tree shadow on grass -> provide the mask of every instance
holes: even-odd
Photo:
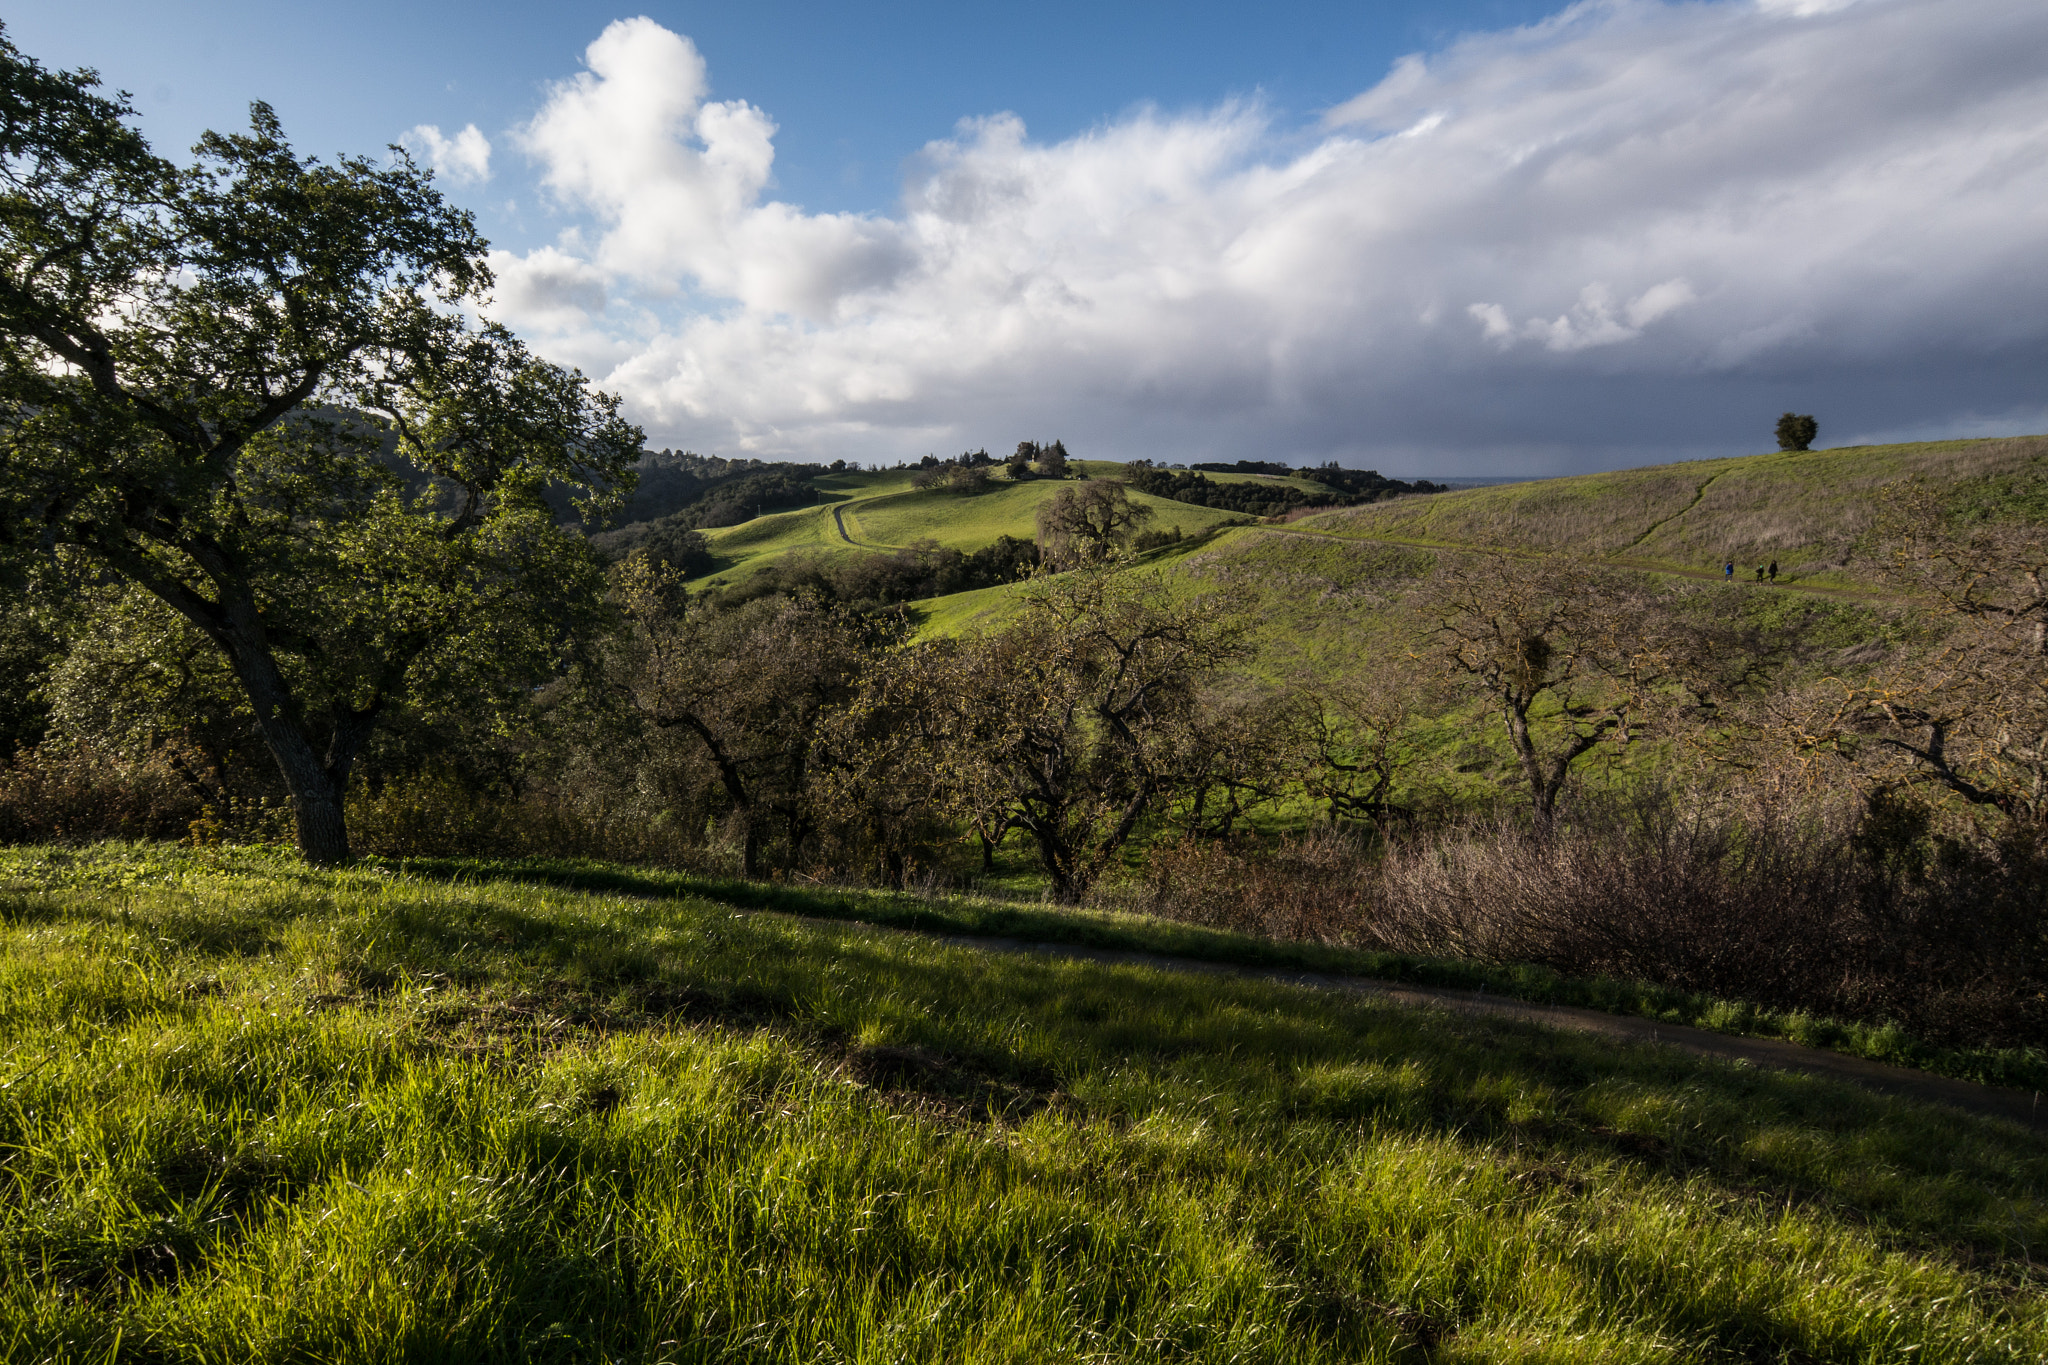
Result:
[[[2048,1141],[2015,1126],[1894,1099],[1816,1077],[1710,1062],[1655,1046],[1625,1045],[1523,1020],[1470,1016],[1264,981],[986,952],[828,923],[735,917],[713,905],[560,902],[525,905],[483,894],[380,906],[377,935],[343,965],[370,981],[441,978],[461,988],[443,1007],[450,1028],[464,1023],[460,999],[516,1007],[557,1022],[566,1038],[700,1026],[776,1032],[874,1089],[920,1099],[926,1111],[989,1121],[1036,1112],[1054,1101],[1125,1123],[1160,1098],[1128,1097],[1096,1078],[1136,1067],[1160,1094],[1227,1095],[1231,1112],[1481,1141],[1531,1153],[1540,1163],[1618,1161],[1673,1180],[1711,1179],[1733,1197],[1822,1202],[1849,1215],[1954,1243],[1958,1237],[1906,1212],[1899,1185],[1960,1178],[1992,1202],[2013,1201],[2009,1233],[1963,1235],[1978,1255],[2002,1256],[2048,1232]],[[1419,1067],[1423,1083],[1389,1087],[1385,1076]],[[1022,1046],[1011,1020],[1036,1022]]]

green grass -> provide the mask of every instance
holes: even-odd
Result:
[[[2036,490],[2048,468],[2048,437],[2023,437],[1772,453],[1471,489],[1326,513],[1297,523],[1299,528],[1338,535],[1387,537],[1441,545],[1488,546],[1610,557],[1622,562],[1716,571],[1731,557],[1745,576],[1760,562],[1778,559],[1782,572],[1820,586],[1866,584],[1870,575],[1857,553],[1875,518],[1877,490],[1896,479],[1919,478],[1956,487],[1959,499],[2018,484]]]
[[[1419,547],[1485,547],[1573,554],[1656,571],[1715,572],[1731,557],[1746,579],[1757,563],[1778,559],[1782,577],[1815,589],[1868,590],[1869,566],[1858,556],[1874,520],[1876,491],[1899,478],[1923,478],[1949,487],[1955,510],[1969,516],[1995,511],[2048,517],[2048,436],[1771,453],[1468,489],[1319,514],[1292,524],[1293,537],[1408,542]],[[775,515],[709,533],[722,567],[698,582],[734,582],[787,554],[889,550],[927,541],[971,552],[1004,535],[1032,538],[1037,505],[1064,485],[1057,482],[1012,483],[1003,475],[979,495],[914,490],[911,470],[840,474],[820,481],[835,503]],[[1140,495],[1159,514],[1153,525],[1199,535],[1229,519],[1231,514]],[[976,620],[997,598],[934,606],[936,620]],[[1277,483],[1312,491],[1321,486],[1302,479],[1212,473],[1216,481]],[[1076,462],[1096,477],[1115,477],[1121,466],[1107,461]],[[832,517],[836,505],[851,545]]]
[[[1259,969],[1299,970],[1477,992],[1535,1003],[1573,1006],[1741,1036],[1777,1039],[1981,1083],[2048,1091],[2048,1057],[2025,1049],[1944,1047],[1916,1038],[1898,1027],[1838,1020],[1614,978],[1574,978],[1534,964],[1499,965],[1264,938],[1255,935],[1110,910],[1060,906],[1028,898],[1043,889],[1043,879],[1030,859],[1006,844],[1001,859],[1011,870],[981,894],[925,895],[872,889],[786,885],[575,859],[405,859],[386,864],[392,872],[438,880],[497,882],[659,898],[704,898],[735,907],[952,936],[1008,939],[1149,954]]]
[[[659,900],[362,870],[315,874],[277,855],[114,848],[0,853],[0,1022],[0,1350],[9,1360],[883,1360],[1996,1361],[2048,1354],[2048,1315],[2029,1257],[2048,1229],[2048,1149],[2029,1133],[1808,1079],[1698,1063],[1677,1055],[1271,985],[977,953],[914,936],[756,916],[701,896]]]
[[[791,553],[881,553],[927,542],[968,552],[993,544],[1001,536],[1035,539],[1037,508],[1071,482],[1037,480],[1018,483],[1000,475],[980,492],[965,494],[942,489],[913,489],[909,470],[874,473],[849,473],[820,480],[833,502],[775,515],[707,533],[721,566],[692,585],[736,582]],[[1154,509],[1153,528],[1179,527],[1188,535],[1197,535],[1231,518],[1232,514],[1135,493],[1131,499]],[[1119,466],[1099,461],[1087,462],[1094,476],[1114,472]]]

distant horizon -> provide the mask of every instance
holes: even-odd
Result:
[[[1401,482],[1427,481],[1454,487],[1483,486],[1574,477],[1579,474],[1625,472],[1629,470],[1718,459],[1734,459],[1790,453],[1817,453],[1884,446],[2017,439],[2048,436],[2047,431],[1945,437],[1937,436],[1897,442],[1850,441],[1834,445],[1815,445],[1807,452],[1788,452],[1760,447],[1723,455],[1705,455],[1682,459],[1667,459],[1566,472],[1524,472],[1453,475],[1407,472],[1384,466],[1362,456],[1336,460],[1341,468],[1376,472],[1389,479]],[[702,458],[759,459],[769,463],[814,464],[831,462],[813,457],[730,455],[715,451],[701,452],[669,446],[656,448],[650,439],[648,453],[691,454]],[[920,457],[899,456],[893,459],[848,460],[849,472],[880,473],[915,464]],[[1080,452],[1070,454],[1075,461],[1120,464],[1153,457],[1138,456],[1122,459]],[[1194,463],[1223,462],[1227,458],[1219,456],[1210,461],[1165,460],[1161,463],[1191,467]],[[987,450],[999,457],[1003,453],[978,444],[968,450]],[[1297,461],[1290,466],[1297,471],[1311,464]],[[961,452],[937,457],[946,460],[955,459]],[[1262,457],[1242,456],[1228,459],[1256,460]]]

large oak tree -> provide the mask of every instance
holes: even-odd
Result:
[[[352,765],[381,716],[403,701],[455,707],[481,690],[530,683],[547,665],[565,626],[598,602],[602,582],[581,538],[559,525],[543,494],[596,510],[628,481],[641,436],[579,375],[536,359],[506,330],[466,320],[491,287],[483,240],[406,157],[320,161],[295,154],[268,106],[256,105],[246,134],[207,134],[183,168],[158,157],[135,129],[126,96],[104,96],[92,71],[52,72],[0,39],[0,557],[69,559],[137,584],[178,612],[221,652],[250,705],[293,801],[300,850],[320,864],[350,856],[343,806]]]

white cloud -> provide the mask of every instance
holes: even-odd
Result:
[[[689,41],[644,18],[611,24],[519,136],[561,207],[590,219],[593,233],[500,265],[502,310],[558,351],[594,363],[663,442],[770,453],[884,455],[1058,433],[1096,454],[1354,455],[1409,469],[1490,463],[1520,452],[1552,461],[1621,459],[1587,444],[1633,431],[1641,458],[1727,444],[1795,400],[1839,429],[1904,426],[1929,417],[2035,406],[2048,334],[2048,142],[2048,9],[2034,0],[1729,0],[1700,4],[1597,0],[1529,28],[1467,38],[1436,56],[1403,58],[1383,81],[1332,110],[1307,144],[1251,103],[1175,118],[1142,111],[1059,144],[1034,143],[1013,115],[975,117],[921,152],[892,215],[811,214],[770,197],[775,124],[744,100],[709,101],[705,61]]]
[[[785,204],[760,201],[772,164],[775,124],[745,101],[708,102],[705,63],[691,42],[645,18],[613,22],[586,51],[587,71],[554,87],[545,106],[521,134],[521,145],[543,165],[545,184],[563,200],[592,211],[607,227],[594,256],[605,270],[658,293],[674,288],[681,275],[693,275],[704,289],[766,310],[827,317],[847,292],[887,284],[904,263],[892,226],[853,215],[808,215]]]
[[[451,138],[444,136],[438,126],[426,124],[415,126],[400,137],[399,143],[424,160],[438,173],[458,184],[481,184],[490,178],[489,164],[492,147],[487,137],[471,122]]]
[[[1698,299],[1687,279],[1675,278],[1652,287],[1625,304],[1617,317],[1611,291],[1603,281],[1586,284],[1574,308],[1554,319],[1531,318],[1518,328],[1510,322],[1505,309],[1494,303],[1468,304],[1467,313],[1480,323],[1483,338],[1506,350],[1522,339],[1537,342],[1554,351],[1567,352],[1635,340],[1649,323]]]
[[[502,251],[491,252],[490,263],[497,280],[494,312],[511,325],[553,331],[591,325],[608,307],[606,275],[594,266],[553,247],[545,247],[521,257]]]
[[[1854,4],[1858,0],[1756,0],[1758,8],[1768,13],[1784,14],[1796,17],[1808,17],[1833,13]]]

